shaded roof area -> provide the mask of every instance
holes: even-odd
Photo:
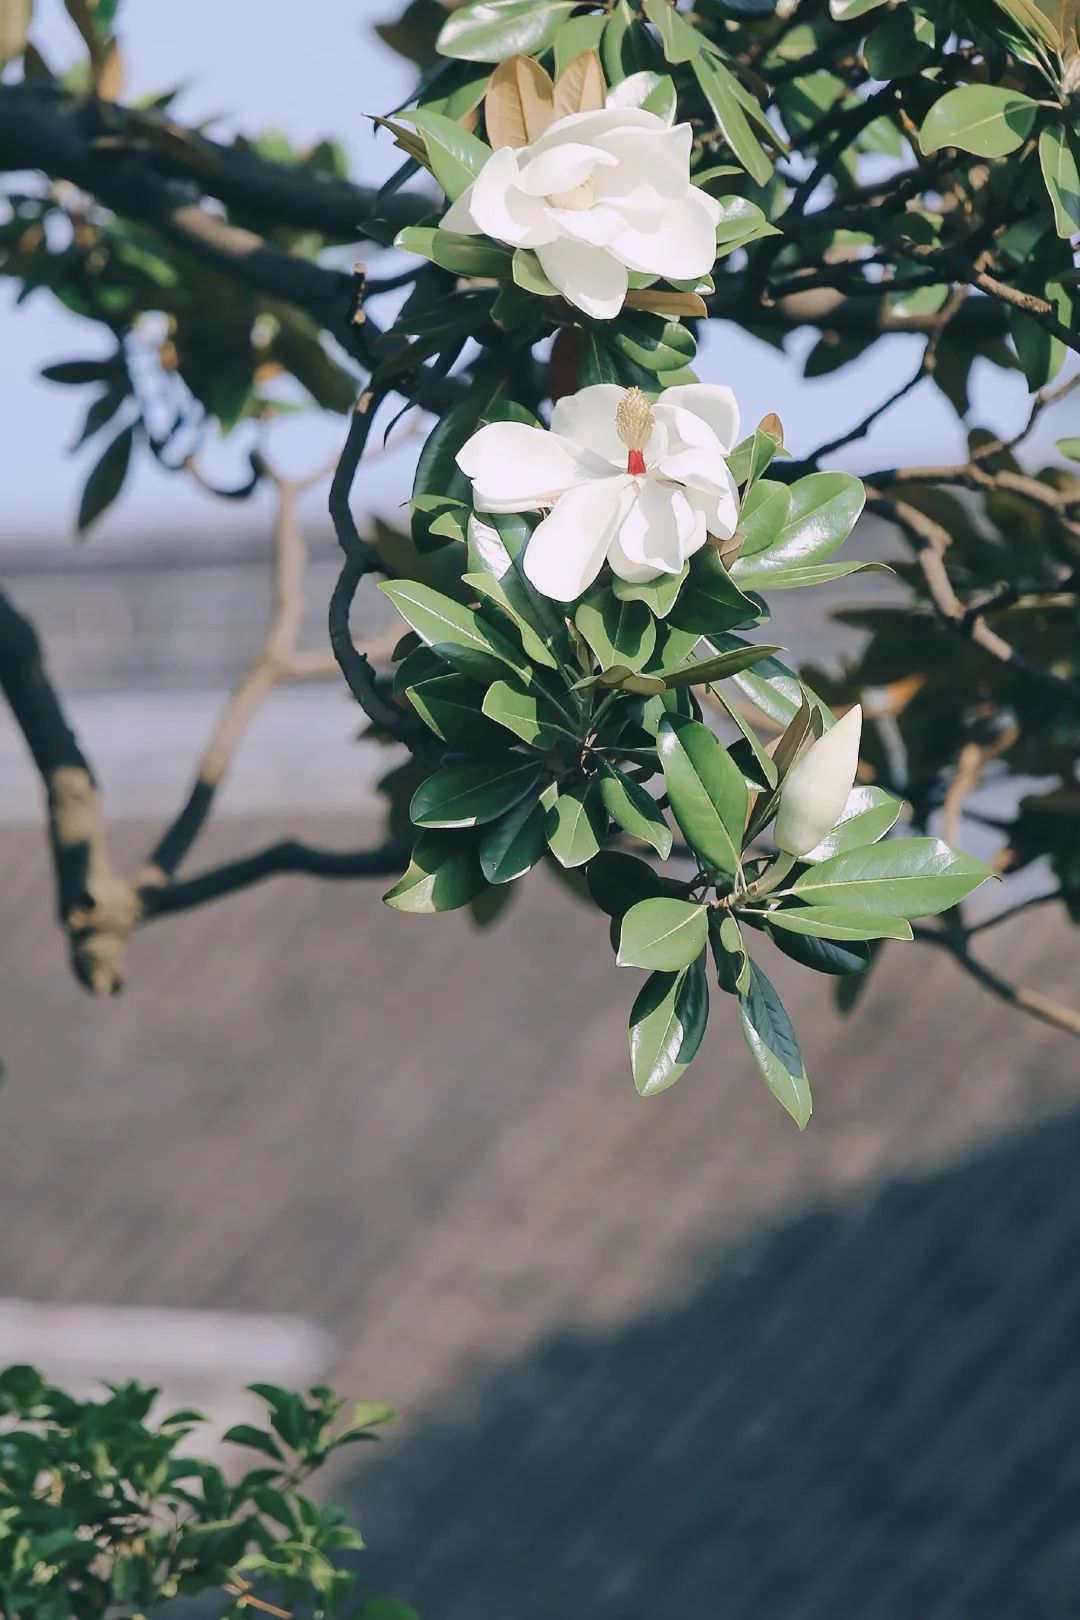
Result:
[[[1076,1456],[1080,1329],[1080,1076],[1075,1043],[992,1002],[935,953],[889,946],[853,1021],[838,1018],[825,985],[772,953],[768,962],[802,1035],[817,1111],[801,1137],[756,1077],[728,1006],[716,1007],[701,1059],[673,1092],[641,1102],[628,1077],[624,1024],[639,976],[614,968],[603,924],[542,875],[528,881],[511,920],[480,934],[458,915],[425,921],[386,914],[376,885],[281,880],[209,910],[155,924],[133,946],[129,991],[111,1004],[90,1003],[67,978],[40,834],[31,828],[0,828],[0,886],[8,925],[0,949],[0,1044],[10,1075],[0,1099],[0,1293],[45,1299],[299,1313],[331,1328],[342,1391],[392,1401],[406,1418],[349,1483],[368,1542],[364,1586],[416,1601],[425,1619],[769,1620],[1059,1617],[1080,1607],[1080,1464]],[[1075,942],[1043,912],[987,941],[987,959],[1050,994],[1076,999]],[[210,830],[207,861],[275,835],[279,824],[235,819]],[[300,830],[324,842],[363,843],[370,829],[326,816]],[[141,855],[147,830],[118,828],[119,855]]]

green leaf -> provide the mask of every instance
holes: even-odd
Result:
[[[670,690],[685,686],[711,683],[726,678],[767,659],[782,649],[773,645],[762,644],[732,649],[709,658],[672,670],[662,670],[658,673]]]
[[[1037,112],[1037,103],[1023,93],[998,85],[983,84],[962,86],[948,92],[933,105],[922,124],[919,139],[923,154],[930,155],[946,145],[980,156],[994,158],[1004,156],[1020,147],[1030,132]]]
[[[555,60],[556,78],[562,75],[570,64],[581,55],[598,49],[607,19],[604,15],[591,14],[573,17],[559,28],[555,41]]]
[[[734,686],[768,718],[782,727],[789,725],[801,706],[805,692],[817,708],[824,712],[824,705],[788,666],[778,659],[770,658],[732,677]],[[748,645],[739,637],[726,635],[709,639],[717,652]]]
[[[108,445],[92,469],[83,490],[78,513],[77,526],[80,534],[85,533],[104,513],[120,493],[128,471],[134,439],[134,429],[130,426],[123,429]]]
[[[520,755],[506,755],[501,758],[444,767],[422,782],[414,794],[410,806],[410,816],[415,825],[431,828],[457,828],[477,826],[494,820],[517,803],[536,786],[540,775],[540,764],[522,760]]]
[[[589,892],[596,905],[611,918],[621,919],[632,905],[643,899],[659,897],[664,894],[666,881],[647,861],[618,850],[603,850],[587,863],[585,874]]]
[[[672,852],[673,836],[657,804],[641,785],[610,763],[604,762],[600,775],[600,795],[605,809],[613,821],[625,832],[650,844],[664,860]]]
[[[769,1088],[802,1130],[808,1122],[812,1111],[811,1093],[796,1035],[781,1001],[770,981],[756,964],[751,963],[749,989],[740,999],[740,1020],[743,1035]]]
[[[720,987],[729,994],[745,995],[750,986],[750,960],[746,952],[738,922],[730,912],[725,912],[718,920],[715,912],[710,919],[710,944]]]
[[[545,752],[557,746],[560,735],[557,725],[551,718],[545,718],[542,699],[516,681],[500,680],[491,685],[484,697],[482,707],[483,714],[539,751]]]
[[[532,796],[526,796],[505,814],[485,828],[480,840],[480,863],[484,876],[490,884],[499,885],[513,881],[532,868],[540,860],[546,845],[545,829],[546,813],[543,805]]]
[[[520,639],[525,656],[534,663],[550,669],[558,669],[558,661],[528,615],[531,611],[531,604],[523,591],[515,591],[515,575],[508,575],[506,584],[486,572],[464,574],[461,581],[480,598],[494,606],[496,619],[507,618]]]
[[[794,569],[824,562],[848,538],[865,505],[865,491],[860,478],[844,473],[813,473],[797,481],[790,489],[790,504],[784,522],[764,547],[753,547],[750,538],[732,566],[731,577],[743,588],[765,588],[777,577]],[[767,481],[757,484],[755,492],[768,490]],[[767,503],[763,500],[755,509],[760,517]],[[741,522],[742,532],[746,533],[745,518]]]
[[[507,739],[500,728],[481,714],[483,688],[459,673],[434,675],[406,688],[405,695],[432,732],[453,747],[467,750],[494,746],[505,748]]]
[[[663,373],[680,369],[693,360],[697,346],[693,333],[682,323],[644,312],[624,311],[611,338],[614,347],[646,370],[660,374],[659,385],[664,386]]]
[[[617,577],[611,582],[614,594],[620,601],[639,601],[645,603],[656,618],[662,620],[667,618],[688,574],[688,565],[685,565],[680,575],[663,575],[655,580],[639,583],[628,582]]]
[[[881,839],[894,826],[902,807],[901,803],[881,788],[873,786],[856,786],[852,791],[836,827],[813,849],[801,857],[802,862],[820,862],[851,849],[867,846]]]
[[[1071,437],[1061,439],[1056,442],[1056,448],[1061,455],[1073,461],[1080,461],[1080,438]]]
[[[859,572],[895,572],[889,565],[878,562],[847,561],[835,563],[830,562],[788,566],[772,570],[762,570],[759,578],[755,579],[754,570],[749,571],[742,581],[748,589],[758,588],[772,591],[808,587],[823,584]]]
[[[389,598],[416,633],[447,662],[464,674],[474,676],[485,683],[503,676],[507,667],[527,680],[532,673],[519,652],[496,630],[482,621],[478,614],[427,586],[412,581],[382,582],[378,588]]]
[[[439,33],[436,48],[441,55],[463,60],[496,63],[518,54],[536,55],[552,43],[575,4],[575,0],[476,0],[453,12]]]
[[[384,903],[396,910],[414,914],[430,914],[456,909],[466,905],[485,888],[474,839],[446,833],[430,833],[422,836],[414,847],[410,864],[402,878],[383,896]]]
[[[745,487],[743,496],[744,506],[750,492],[783,447],[778,435],[765,431],[759,426],[752,435],[740,442],[727,457],[728,470],[737,484]],[[776,485],[777,489],[784,489],[784,485]],[[776,533],[782,524],[778,523]],[[740,517],[740,531],[742,524]]]
[[[1053,207],[1057,234],[1062,238],[1069,239],[1080,230],[1080,170],[1066,129],[1057,124],[1044,127],[1039,138],[1039,155],[1044,181]]]
[[[585,864],[597,854],[607,829],[607,817],[596,781],[591,779],[559,792],[547,814],[546,833],[548,844],[557,861],[565,868],[574,868]]]
[[[670,972],[689,966],[704,950],[708,933],[708,911],[703,905],[677,899],[658,898],[643,900],[631,907],[622,920],[617,961],[618,965]]]
[[[722,259],[737,250],[765,237],[782,234],[778,228],[769,222],[761,208],[750,200],[734,195],[725,195],[718,199],[721,211],[716,230],[717,258]]]
[[[574,623],[595,655],[603,671],[620,665],[633,672],[640,671],[651,655],[656,641],[655,621],[647,606],[641,602],[619,600],[605,585],[592,588],[575,610]]]
[[[476,378],[467,398],[452,407],[439,420],[422,447],[415,472],[412,495],[412,530],[416,547],[423,552],[439,549],[446,543],[440,516],[451,515],[455,522],[449,533],[457,538],[461,533],[461,519],[467,520],[472,504],[471,482],[457,466],[456,457],[466,441],[485,423],[500,421],[521,421],[535,426],[535,417],[506,397],[507,379],[501,372]]]
[[[455,120],[424,107],[420,107],[398,114],[400,121],[412,124],[422,134],[434,176],[450,201],[460,196],[477,176],[492,152],[489,146]]]
[[[688,967],[677,973],[652,973],[636,997],[630,1017],[629,1034],[632,1073],[638,1093],[643,1096],[655,1095],[671,1086],[679,1079],[698,1052],[707,1023],[709,999],[703,958],[699,958]]]
[[[727,68],[712,55],[702,53],[693,57],[692,68],[699,85],[711,108],[722,136],[735,157],[759,186],[767,185],[773,174],[772,164],[752,130],[739,99],[737,82]],[[673,9],[663,0],[652,0],[674,15]]]
[[[524,559],[531,532],[528,521],[519,514],[485,514],[472,514],[467,529],[469,575],[486,573],[499,583],[502,595],[500,599],[519,623],[532,627],[526,653],[547,668],[557,668],[570,662],[571,652],[567,630],[561,614],[552,602],[536,592],[524,574]],[[546,657],[537,651],[534,637],[539,639],[546,650]]]
[[[786,956],[813,971],[840,977],[864,974],[872,962],[871,947],[868,943],[855,941],[842,942],[781,930],[774,930],[766,923],[765,930],[776,947]]]
[[[240,1445],[260,1452],[278,1461],[283,1461],[283,1454],[276,1442],[270,1434],[251,1425],[242,1423],[229,1428],[222,1437],[224,1442]]]
[[[886,938],[908,940],[912,938],[910,923],[903,918],[850,909],[841,906],[816,905],[812,906],[779,908],[766,913],[769,929],[779,928],[795,933],[842,942],[861,941]]]
[[[657,733],[657,745],[672,811],[690,845],[710,869],[733,875],[738,870],[748,806],[748,792],[743,775],[726,749],[704,724],[671,714],[662,720]]]
[[[43,367],[40,373],[42,378],[60,384],[69,385],[81,385],[92,382],[100,382],[114,384],[125,375],[125,368],[121,358],[115,354],[101,359],[77,360],[56,363]]]
[[[407,226],[398,231],[393,245],[401,250],[429,260],[455,275],[480,277],[509,278],[512,273],[512,251],[481,237],[466,236],[440,227],[422,226]]]
[[[935,838],[900,839],[846,851],[805,871],[793,885],[794,893],[812,905],[841,906],[895,917],[916,918],[936,914],[958,903],[994,874],[983,863]]]
[[[670,623],[678,629],[709,635],[719,634],[738,625],[752,624],[759,616],[757,608],[742,592],[712,546],[705,546],[692,558],[686,580],[667,616]]]
[[[558,291],[543,272],[537,255],[528,249],[518,247],[514,252],[512,263],[512,277],[515,284],[525,292],[538,297],[549,298],[559,296]]]

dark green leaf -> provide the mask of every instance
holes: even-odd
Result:
[[[558,744],[560,734],[554,717],[547,712],[540,694],[529,691],[517,681],[501,680],[492,684],[485,695],[482,706],[484,715],[508,730],[541,752],[546,752]]]
[[[529,870],[540,860],[546,845],[545,829],[546,813],[542,804],[531,793],[498,819],[486,827],[480,839],[480,861],[483,874],[489,883],[497,885],[511,882]]]
[[[578,784],[558,793],[547,815],[546,834],[549,846],[561,866],[568,868],[582,866],[597,854],[607,829],[607,815],[600,798],[599,785],[593,780]]]
[[[658,806],[642,786],[616,767],[605,761],[600,774],[600,792],[603,805],[614,822],[625,832],[650,844],[664,860],[671,853],[673,836]]]
[[[603,671],[619,665],[633,672],[640,671],[650,657],[656,642],[655,621],[647,606],[641,602],[619,600],[605,585],[592,589],[575,610],[573,621],[596,657]]]
[[[777,908],[767,913],[767,921],[771,930],[777,928],[799,934],[841,942],[864,941],[887,938],[908,940],[912,938],[911,924],[902,918],[828,905]]]
[[[410,807],[411,818],[415,825],[433,828],[457,828],[477,826],[494,820],[526,796],[538,783],[540,772],[539,764],[522,759],[520,755],[506,755],[485,761],[447,766],[427,778],[414,793]]]
[[[667,616],[671,624],[677,628],[707,635],[716,635],[740,625],[753,623],[759,617],[756,607],[741,591],[712,546],[704,546],[692,559],[686,580]]]
[[[110,442],[91,471],[83,490],[78,513],[77,526],[80,533],[85,533],[104,513],[120,493],[128,471],[134,439],[134,429],[130,426],[125,428]]]
[[[847,851],[808,869],[792,885],[799,898],[814,905],[847,907],[895,917],[914,918],[936,914],[958,903],[993,874],[983,863],[935,838],[897,839]]]
[[[414,847],[410,864],[404,875],[383,897],[385,903],[396,910],[416,914],[428,914],[456,909],[467,904],[485,888],[475,840],[472,836],[443,833],[430,833],[422,836]]]
[[[1018,91],[993,84],[969,84],[949,91],[933,105],[923,122],[919,138],[922,152],[929,156],[944,146],[952,146],[982,157],[1001,157],[1017,149],[1030,133],[1038,109],[1035,101]]]
[[[743,1035],[768,1086],[801,1129],[808,1123],[812,1109],[811,1093],[795,1032],[781,1001],[770,981],[756,964],[751,963],[749,989],[740,999],[740,1018]]]
[[[690,966],[676,973],[655,972],[647,979],[635,1000],[630,1017],[629,1033],[632,1072],[639,1095],[650,1096],[665,1090],[681,1077],[699,1050],[707,1022],[709,999],[703,960],[700,956]]]
[[[718,739],[702,723],[670,715],[661,722],[657,735],[657,743],[672,811],[688,842],[709,868],[731,875],[738,870],[748,803],[748,791],[742,773]]]
[[[436,47],[441,55],[464,60],[497,63],[518,54],[537,54],[550,45],[573,9],[575,0],[475,0],[454,11],[440,31]]]
[[[485,683],[504,676],[506,667],[528,679],[531,673],[521,654],[497,630],[483,622],[476,613],[429,587],[415,582],[385,582],[379,587],[426,644],[431,647],[447,662],[464,674],[474,676]]]

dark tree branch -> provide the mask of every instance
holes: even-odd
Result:
[[[189,910],[235,893],[273,876],[292,873],[331,879],[346,879],[399,874],[410,858],[407,845],[392,840],[370,851],[334,851],[311,846],[296,840],[285,840],[187,879],[175,881],[163,887],[151,885],[138,890],[144,921]]]

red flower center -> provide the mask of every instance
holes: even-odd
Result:
[[[628,454],[627,470],[629,474],[639,476],[646,474],[646,465],[643,452],[639,450],[629,449]]]

